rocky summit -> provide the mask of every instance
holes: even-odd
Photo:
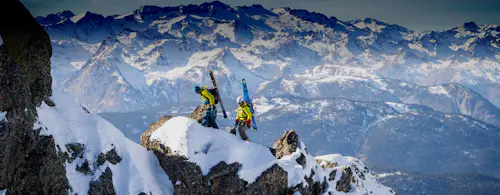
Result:
[[[196,108],[191,115],[192,118],[166,116],[151,125],[149,129],[141,136],[141,145],[153,151],[158,158],[162,167],[174,186],[174,194],[292,194],[296,193],[307,194],[335,194],[339,192],[362,194],[366,193],[385,194],[396,194],[393,190],[382,185],[376,181],[374,173],[358,160],[337,155],[320,157],[316,159],[309,154],[304,144],[294,130],[286,131],[275,143],[271,149],[258,144],[246,142],[224,131],[202,127],[197,121],[196,116],[200,109]]]

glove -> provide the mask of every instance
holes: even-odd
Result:
[[[237,127],[239,123],[239,120],[237,118],[235,121],[235,127]]]
[[[247,128],[250,128],[251,126],[251,119],[249,119],[245,122],[247,123]]]

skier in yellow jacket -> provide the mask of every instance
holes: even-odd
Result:
[[[215,104],[216,104],[215,96],[211,93],[209,91],[206,87],[202,87],[196,86],[195,85],[194,90],[197,94],[201,95],[201,98],[205,106],[205,115],[202,122],[202,125],[206,127],[212,127],[216,129],[218,129],[218,125],[215,121],[217,112]]]
[[[243,97],[239,96],[237,99],[237,102],[239,106],[237,111],[237,115],[235,123],[235,128],[233,128],[230,132],[236,135],[236,128],[237,128],[241,138],[244,140],[249,141],[248,137],[246,133],[246,129],[251,127],[252,114],[249,108],[247,103],[244,101]]]

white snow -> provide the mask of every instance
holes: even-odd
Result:
[[[76,23],[84,17],[85,17],[88,12],[82,12],[84,13],[79,13],[81,14],[76,15],[69,19],[73,22]]]
[[[382,173],[376,175],[378,176],[376,177],[381,178],[389,176],[398,175],[402,175],[404,174],[399,171],[395,171],[397,172],[387,173]]]
[[[226,24],[218,24],[214,32],[219,34],[230,39],[233,43],[234,42],[236,41],[235,36],[235,31],[233,27],[231,27],[229,23],[224,23]]]
[[[73,193],[83,194],[87,194],[89,187],[89,182],[97,179],[104,170],[108,167],[112,170],[113,176],[113,185],[117,194],[138,194],[141,192],[151,192],[154,194],[173,194],[173,186],[168,177],[160,166],[156,157],[153,153],[128,139],[124,136],[122,132],[105,120],[98,116],[84,112],[83,108],[73,102],[71,98],[58,92],[54,98],[57,107],[50,107],[44,104],[37,109],[40,124],[46,127],[48,131],[42,131],[41,134],[48,135],[52,135],[58,147],[63,152],[67,152],[65,145],[71,143],[79,143],[84,144],[85,149],[82,159],[78,158],[71,163],[66,162],[66,175],[73,190]],[[95,174],[94,176],[84,174],[75,170],[76,166],[81,164],[86,160],[88,160],[90,167],[94,167],[97,158],[100,153],[106,153],[114,148],[122,160],[118,164],[114,165],[108,162],[94,170]]]
[[[413,111],[405,104],[401,103],[390,102],[386,102],[387,105],[394,109],[398,112],[401,113],[405,113]]]
[[[423,47],[421,43],[412,43],[408,44],[409,48],[425,53],[430,56],[435,56],[436,54],[436,52],[431,52],[427,49]]]
[[[118,16],[113,19],[118,20],[125,18],[126,17],[134,14],[134,12],[129,12],[129,13],[121,15]]]
[[[3,190],[0,190],[0,195],[5,195],[7,191],[7,189]]]
[[[438,85],[439,86],[432,86],[428,87],[428,89],[429,93],[439,95],[443,95],[448,97],[452,97],[451,96],[446,89],[442,86]]]
[[[328,154],[330,155],[316,156],[315,159],[320,159],[325,161],[334,162],[336,163],[340,166],[347,166],[349,165],[349,161],[346,158],[339,154]]]
[[[360,22],[354,24],[354,26],[355,26],[361,29],[369,28],[371,31],[376,32],[382,32],[382,28],[383,29],[387,26],[383,25],[378,25],[375,21],[371,21],[371,23],[365,23],[364,21],[360,21]]]
[[[5,118],[5,114],[6,116],[7,112],[0,112],[0,121],[4,120]]]
[[[86,62],[70,62],[71,66],[75,68],[77,70],[81,69]]]

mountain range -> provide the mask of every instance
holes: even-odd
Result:
[[[369,18],[363,20],[343,21],[317,13],[286,8],[266,9],[259,5],[234,7],[216,1],[197,5],[166,7],[143,6],[137,10],[123,15],[103,16],[89,12],[75,15],[68,10],[36,19],[51,36],[55,53],[52,59],[59,79],[84,104],[91,110],[96,112],[133,111],[155,106],[167,102],[182,103],[195,100],[189,88],[196,83],[208,85],[207,68],[214,70],[224,97],[234,99],[240,92],[240,79],[244,78],[248,80],[250,91],[256,92],[262,83],[286,80],[302,75],[308,75],[315,79],[323,78],[324,82],[334,83],[357,80],[349,74],[339,80],[326,66],[332,65],[348,72],[365,71],[382,78],[395,79],[420,85],[434,85],[456,83],[475,91],[494,105],[499,106],[500,57],[499,40],[500,28],[496,25],[476,25],[473,21],[445,31],[415,32],[398,25],[393,25]],[[120,89],[119,95],[115,91],[106,93],[106,88]],[[85,97],[86,92],[96,93],[92,99]],[[366,75],[357,75],[369,80]]]

